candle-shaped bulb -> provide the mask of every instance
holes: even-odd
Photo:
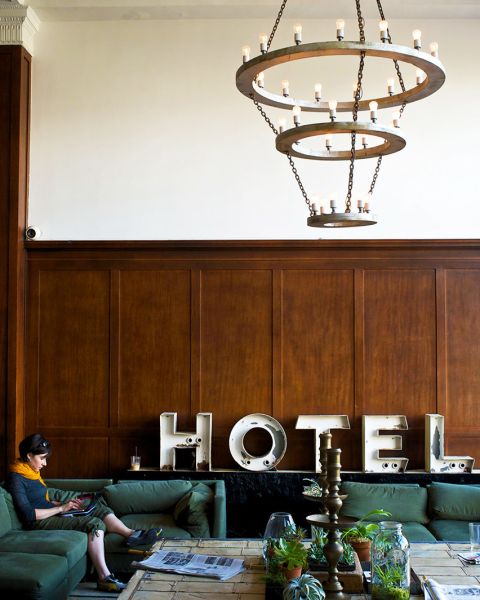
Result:
[[[314,87],[315,95],[315,99],[316,101],[320,101],[322,94],[322,84],[320,83],[316,83]]]
[[[264,72],[261,72],[257,75],[256,82],[259,88],[264,88],[264,83],[265,79]]]
[[[368,145],[367,136],[362,136],[361,141],[363,147],[366,148],[367,148]]]
[[[370,211],[370,204],[369,202],[365,202],[364,207],[364,211],[365,213],[369,213]]]
[[[300,126],[301,120],[300,116],[301,114],[301,107],[297,105],[295,105],[292,110],[294,124],[298,126],[299,124]]]
[[[329,135],[327,135],[325,141],[325,145],[328,151],[330,151],[332,147],[332,137]]]
[[[388,21],[384,20],[379,21],[380,37],[383,42],[389,41],[388,40],[388,30],[389,26]]]
[[[336,112],[337,104],[338,104],[336,100],[331,100],[328,102],[330,119],[333,121],[336,119]]]
[[[345,32],[344,34],[345,25],[345,21],[342,19],[337,19],[336,22],[336,32],[337,40],[341,42],[344,38]]]
[[[393,126],[397,128],[400,127],[400,120],[401,116],[400,111],[394,111],[392,114],[392,116]]]
[[[369,102],[370,114],[371,121],[375,123],[377,119],[378,102],[374,101]]]
[[[250,59],[250,50],[251,52],[250,46],[243,46],[242,48],[243,62],[245,63],[249,61]]]
[[[278,122],[278,127],[279,133],[282,133],[286,128],[286,120],[285,118],[281,118]]]
[[[419,85],[423,82],[424,77],[424,73],[421,69],[417,69],[416,72],[416,84]]]
[[[324,207],[322,203],[320,206],[320,213],[321,215],[324,214]]]
[[[420,29],[416,29],[412,31],[412,35],[414,42],[414,48],[417,50],[421,49],[421,37],[422,33]]]
[[[432,42],[430,45],[430,52],[433,57],[437,58],[438,56],[438,50],[439,46],[437,42]]]
[[[312,202],[311,205],[312,210],[315,215],[317,215],[319,212],[319,207],[317,202]]]
[[[360,209],[359,212],[362,212],[363,206],[364,208],[364,203],[363,199],[358,199],[357,203],[357,207]]]
[[[289,95],[289,82],[288,80],[284,80],[281,82],[282,88],[282,93],[284,97],[288,97]]]
[[[268,36],[264,34],[260,34],[259,38],[260,44],[260,49],[261,53],[266,53],[267,51]]]
[[[332,210],[332,212],[335,212],[336,206],[336,200],[337,199],[333,198],[331,199],[330,200],[330,207]]]
[[[302,41],[302,25],[298,24],[297,23],[294,27],[294,40],[297,45],[301,43]]]
[[[388,92],[390,96],[394,94],[394,79],[392,78],[388,78],[387,81],[387,86]]]

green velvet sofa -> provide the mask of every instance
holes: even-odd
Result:
[[[78,492],[93,491],[102,491],[104,498],[123,522],[133,529],[156,527],[162,527],[162,536],[186,539],[193,537],[226,537],[226,506],[224,482],[211,480],[193,481],[172,481],[120,482],[114,485],[111,480],[47,480],[50,498],[64,502]],[[84,577],[87,569],[87,537],[83,532],[24,530],[17,516],[11,496],[4,488],[0,487],[0,593],[8,592],[17,599],[64,600]],[[115,534],[107,534],[105,541],[107,563],[114,572],[119,573],[132,571],[131,562],[138,558],[129,554],[123,538]]]
[[[417,484],[374,484],[354,482],[344,482],[341,489],[343,493],[348,495],[341,509],[341,515],[360,518],[372,509],[381,508],[392,513],[391,519],[402,523],[405,536],[412,542],[435,542],[439,541],[458,542],[469,542],[469,522],[480,521],[480,487],[473,485],[465,485],[434,482],[426,487],[421,487]],[[380,521],[382,517],[376,517],[371,520]]]

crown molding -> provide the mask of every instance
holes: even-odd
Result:
[[[32,56],[34,47],[34,37],[40,26],[40,20],[34,10],[27,6],[22,2],[15,0],[10,1],[4,0],[0,0],[0,45],[22,45]]]

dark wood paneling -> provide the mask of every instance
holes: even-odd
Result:
[[[102,437],[85,436],[79,437],[62,437],[50,436],[49,440],[52,445],[53,450],[48,462],[48,466],[43,474],[44,477],[55,478],[69,477],[74,478],[86,478],[95,477],[109,472],[109,460],[108,437]]]
[[[250,413],[257,412],[271,414],[272,410],[272,272],[260,270],[223,270],[202,271],[201,282],[201,311],[200,315],[201,333],[201,410],[214,412],[214,423],[233,425],[237,419]]]
[[[32,365],[38,381],[33,412],[37,428],[82,426],[89,427],[108,426],[109,408],[109,309],[110,281],[108,271],[60,271],[40,271],[39,278],[39,298],[37,307],[31,307],[38,310],[38,337],[31,339],[38,349],[36,353],[37,359]]]
[[[474,437],[478,421],[475,404],[479,392],[475,365],[480,362],[479,329],[480,244],[471,242],[269,242],[75,243],[27,244],[30,264],[28,314],[29,363],[28,409],[39,399],[45,415],[30,411],[29,430],[41,428],[47,436],[77,440],[107,439],[108,474],[121,475],[136,444],[145,465],[158,466],[158,415],[164,411],[178,411],[180,430],[193,429],[196,411],[213,411],[213,467],[239,468],[228,453],[229,431],[240,417],[256,411],[277,417],[288,434],[288,447],[279,469],[313,469],[313,432],[294,429],[297,414],[346,413],[351,417],[352,431],[334,432],[334,443],[342,447],[343,469],[361,469],[361,414],[406,414],[410,429],[404,433],[404,455],[410,459],[409,468],[423,468],[424,413],[446,408],[446,452],[475,455]],[[78,418],[72,407],[91,389],[100,390],[97,410],[90,405],[85,416]],[[58,472],[67,473],[71,445],[62,451]],[[62,409],[61,402],[71,411],[62,422],[53,413]],[[64,338],[72,339],[86,328],[74,351]],[[68,399],[58,394],[67,378]],[[261,448],[266,442],[254,437],[248,442]],[[58,355],[55,374],[49,365]],[[459,396],[468,411],[459,411]],[[95,474],[106,474],[100,464]]]
[[[0,438],[0,451],[4,458],[0,467],[0,477],[5,476],[4,464],[15,456],[17,444],[24,434],[24,377],[25,373],[24,352],[25,324],[24,275],[25,256],[23,238],[26,222],[26,208],[28,192],[31,57],[21,46],[0,46],[0,261],[0,413],[1,417]]]
[[[446,349],[447,361],[447,395],[446,428],[474,428],[480,435],[480,370],[479,366],[480,350],[480,270],[446,270],[446,335],[447,345]]]
[[[160,410],[177,411],[180,415],[189,416],[190,409],[190,271],[126,271],[120,274],[119,327],[119,373],[118,426],[123,427],[152,427],[158,429]]]

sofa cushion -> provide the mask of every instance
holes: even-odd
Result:
[[[47,486],[53,488],[78,492],[95,492],[103,490],[106,487],[113,484],[113,480],[105,478],[106,479],[47,479],[46,482]]]
[[[68,571],[66,559],[62,557],[52,555],[19,553],[15,552],[1,552],[0,557],[0,590],[9,593],[8,598],[13,598],[53,600],[67,597],[68,592],[67,579]]]
[[[9,509],[8,509],[4,495],[0,493],[0,537],[3,536],[12,530],[12,526],[11,521]]]
[[[195,483],[191,491],[181,498],[174,508],[173,515],[176,523],[188,531],[193,537],[200,538],[209,538],[211,534],[209,525],[208,512],[211,508],[211,504],[213,500],[214,494],[212,490],[209,486],[202,483]]]
[[[434,519],[427,525],[438,541],[459,542],[469,542],[469,525],[468,521],[439,519]]]
[[[23,531],[12,531],[0,538],[0,552],[12,552],[32,554],[46,554],[64,557],[67,561],[68,569],[72,568],[85,554],[87,550],[87,536],[84,532],[74,531],[50,530],[35,530]]]
[[[143,513],[159,513],[172,508],[192,487],[191,482],[180,480],[171,480],[169,481],[152,481],[125,483],[108,486],[105,489],[103,494],[107,503],[114,511],[118,516]]]
[[[11,494],[4,488],[0,486],[0,495],[3,496],[5,502],[10,515],[11,527],[13,529],[18,530],[23,528],[22,524],[16,512]]]
[[[402,525],[402,532],[409,542],[415,542],[432,543],[436,542],[436,538],[426,526],[421,524],[417,522],[403,522]]]
[[[402,522],[414,522],[425,524],[429,521],[427,513],[427,490],[416,485],[394,484],[375,484],[352,482],[343,482],[342,487],[342,493],[348,494],[341,510],[341,515],[360,518],[373,509],[382,509],[391,513],[391,520]],[[377,521],[385,520],[385,517],[375,517],[368,520]]]
[[[433,483],[428,487],[430,506],[430,510],[434,517],[439,519],[469,521],[480,521],[480,488],[475,486],[444,483]]]
[[[129,527],[133,529],[140,529],[161,528],[162,530],[161,537],[171,538],[188,539],[191,537],[190,533],[176,523],[171,513],[151,513],[149,514],[135,514],[123,516],[121,520]]]

